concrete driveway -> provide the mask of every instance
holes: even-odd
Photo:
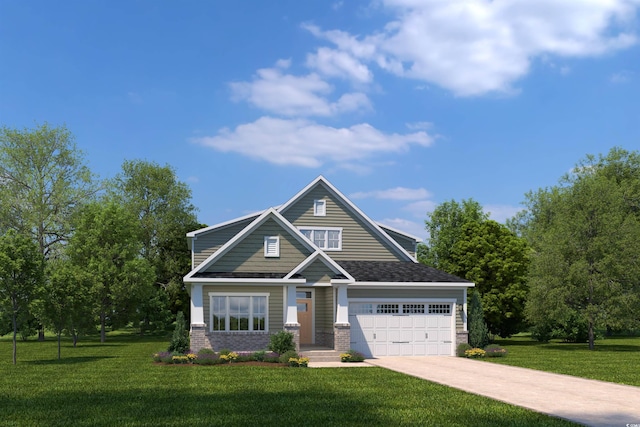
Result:
[[[367,359],[367,363],[417,377],[547,414],[590,426],[606,427],[619,426],[640,426],[640,387],[636,387],[574,377],[456,357],[382,357],[377,359]]]

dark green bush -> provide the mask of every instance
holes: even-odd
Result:
[[[269,344],[268,349],[272,351],[282,355],[288,351],[295,351],[294,337],[292,333],[285,331],[281,331],[277,333],[272,335],[271,335]]]
[[[486,346],[484,350],[485,350],[485,357],[505,357],[508,353],[506,349],[496,344],[491,344],[487,346]]]
[[[225,355],[229,355],[232,351],[230,349],[224,348],[226,349],[222,349],[219,351],[219,355],[221,356]]]
[[[458,345],[456,351],[456,355],[459,357],[466,357],[465,352],[466,351],[472,348],[472,347],[470,344],[466,343],[462,343]]]
[[[288,350],[280,355],[279,359],[280,363],[289,363],[289,359],[292,358],[299,358],[299,357],[298,353],[294,350]]]
[[[266,351],[262,350],[263,351],[257,351],[253,353],[252,358],[253,360],[258,361],[264,361],[266,356]]]
[[[176,323],[172,338],[168,350],[170,352],[180,353],[182,354],[188,352],[190,344],[188,332],[186,326],[186,322],[183,314],[181,311],[177,313],[176,319]]]

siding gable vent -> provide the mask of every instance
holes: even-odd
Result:
[[[279,236],[264,236],[264,257],[280,257],[280,247]]]
[[[314,200],[314,216],[326,216],[326,200]]]

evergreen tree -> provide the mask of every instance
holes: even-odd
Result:
[[[168,350],[169,352],[184,353],[188,351],[190,346],[190,342],[186,326],[185,317],[181,311],[177,313],[176,323],[172,338]]]
[[[468,318],[469,324],[469,344],[475,348],[484,348],[489,342],[488,328],[484,319],[482,304],[479,292],[474,289],[471,299]]]

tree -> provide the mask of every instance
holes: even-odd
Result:
[[[589,156],[577,165],[573,172],[563,177],[559,186],[528,194],[527,235],[534,250],[530,271],[530,296],[526,306],[527,319],[539,330],[578,328],[584,324],[590,349],[594,349],[595,334],[597,328],[617,328],[638,326],[637,312],[640,305],[640,266],[637,259],[640,248],[640,154],[615,148],[606,156]]]
[[[467,199],[459,203],[454,200],[448,201],[441,204],[430,214],[425,222],[429,234],[428,243],[418,248],[418,260],[423,263],[450,273],[453,266],[452,259],[452,250],[455,244],[460,238],[463,225],[469,222],[482,222],[488,219],[488,214],[482,211],[482,206],[476,201],[472,199]]]
[[[184,353],[189,350],[190,342],[188,333],[186,325],[186,321],[184,316],[182,312],[178,312],[176,318],[176,322],[175,327],[170,344],[168,348],[168,352]]]
[[[77,344],[78,334],[95,327],[93,320],[93,310],[91,298],[91,291],[92,277],[89,271],[74,265],[67,259],[57,259],[49,262],[47,266],[49,271],[39,299],[34,304],[46,326],[56,333],[58,344],[58,359],[61,359],[61,335],[66,331],[72,336],[74,348]]]
[[[184,274],[190,269],[191,257],[190,250],[185,244],[185,233],[201,227],[195,216],[195,208],[190,202],[191,192],[187,185],[179,181],[174,170],[169,166],[160,166],[155,163],[137,160],[124,162],[121,173],[111,182],[110,192],[114,198],[137,217],[140,230],[141,256],[151,264],[155,270],[157,287],[163,289],[170,300],[171,309],[175,314],[179,311],[189,312],[189,299],[182,281]],[[143,316],[141,327],[142,331],[149,322],[148,317],[157,312],[157,302],[164,298],[160,296],[148,306],[141,307]]]
[[[152,268],[148,261],[140,256],[141,247],[137,220],[133,214],[124,207],[109,199],[93,203],[85,206],[80,210],[75,220],[75,232],[69,242],[67,253],[72,263],[78,268],[83,268],[92,276],[91,292],[100,322],[101,342],[105,341],[107,323],[114,327],[126,324],[135,312],[140,303],[151,296],[155,276]]]
[[[41,285],[43,277],[43,262],[37,246],[29,237],[18,233],[14,230],[10,230],[0,237],[0,311],[9,313],[12,322],[13,338],[13,365],[17,360],[17,345],[16,340],[20,321],[25,318],[25,314],[29,312],[29,306]]]
[[[51,127],[46,123],[31,129],[16,130],[5,127],[0,128],[0,229],[12,229],[30,236],[38,245],[39,251],[46,260],[54,256],[58,249],[62,248],[72,231],[69,223],[70,215],[77,206],[92,198],[98,188],[89,169],[85,166],[82,152],[76,147],[73,136],[66,127]],[[44,339],[44,332],[40,327],[40,340]]]
[[[524,308],[528,290],[526,282],[529,262],[529,249],[525,240],[518,237],[505,226],[492,220],[481,222],[467,222],[461,228],[459,237],[451,251],[451,268],[449,272],[474,282],[481,296],[485,319],[490,333],[504,337],[508,337],[520,331],[524,325]]]
[[[489,343],[488,328],[485,322],[481,299],[478,290],[474,289],[471,296],[471,301],[469,307],[469,344],[474,348],[483,348]]]
[[[51,127],[46,123],[33,129],[16,130],[5,127],[0,128],[0,228],[9,228],[29,235],[38,245],[41,254],[47,258],[68,239],[71,232],[69,218],[74,208],[88,200],[95,194],[97,187],[89,170],[85,165],[82,153],[77,149],[73,137],[66,127]]]

